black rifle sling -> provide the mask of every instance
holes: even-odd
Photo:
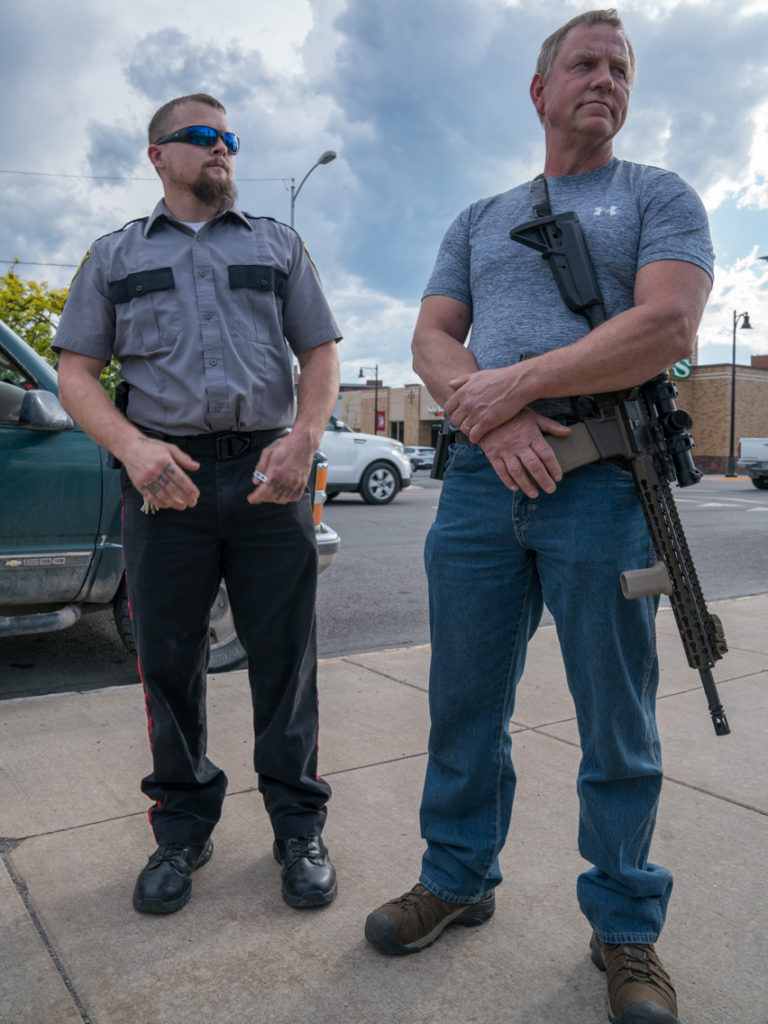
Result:
[[[548,217],[552,215],[552,210],[549,198],[548,188],[546,179],[542,173],[531,181],[529,188],[531,202],[535,218]]]

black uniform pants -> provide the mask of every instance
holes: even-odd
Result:
[[[165,508],[149,516],[140,511],[143,500],[123,472],[123,543],[128,592],[148,716],[154,770],[142,782],[142,791],[154,801],[149,818],[158,843],[202,844],[219,819],[227,783],[226,775],[206,755],[206,687],[209,641],[209,613],[222,577],[225,581],[238,635],[247,653],[253,706],[254,766],[276,837],[285,838],[321,833],[331,787],[317,776],[317,741],[318,725],[315,618],[317,549],[308,494],[297,503],[250,505],[246,500],[258,452],[251,451],[228,461],[200,457],[200,469],[191,475],[201,492],[197,507],[180,511]]]

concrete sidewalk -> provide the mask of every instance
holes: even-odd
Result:
[[[410,888],[417,878],[422,846],[417,829],[427,735],[427,646],[321,661],[321,769],[335,788],[325,835],[339,873],[339,896],[329,908],[298,912],[283,905],[268,823],[252,774],[249,695],[244,672],[210,678],[210,754],[229,774],[230,787],[211,863],[195,875],[191,904],[169,918],[138,915],[130,907],[134,879],[154,847],[138,782],[150,768],[142,693],[135,686],[0,702],[0,926],[0,1020],[9,1024],[412,1024],[603,1024],[607,1019],[605,982],[588,957],[589,928],[575,904],[575,878],[584,865],[576,850],[578,741],[553,627],[540,628],[531,649],[513,724],[518,791],[495,917],[481,929],[452,929],[421,955],[394,959],[378,955],[363,939],[363,919],[376,905]],[[674,870],[676,888],[659,950],[677,986],[683,1024],[767,1024],[768,1009],[768,595],[710,604],[722,618],[731,651],[714,671],[733,735],[715,737],[697,674],[688,668],[669,608],[658,616],[662,677],[659,712],[667,775],[652,858]]]

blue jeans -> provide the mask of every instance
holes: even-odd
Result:
[[[650,538],[631,474],[613,463],[596,463],[568,473],[554,491],[532,500],[503,486],[479,447],[454,446],[437,513],[426,543],[425,559],[429,583],[431,642],[429,757],[421,808],[421,830],[427,843],[420,882],[447,901],[474,902],[486,897],[501,880],[498,857],[508,832],[516,781],[509,724],[530,638],[537,629],[545,602],[554,618],[580,734],[582,757],[578,778],[580,854],[594,866],[577,879],[578,904],[603,942],[654,942],[660,932],[672,886],[671,873],[647,861],[663,775],[655,716],[658,671],[654,624],[657,599],[624,599],[620,587],[619,572],[654,564]]]

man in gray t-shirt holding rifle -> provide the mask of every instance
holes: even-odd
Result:
[[[655,597],[626,601],[620,590],[619,573],[656,561],[632,476],[621,462],[601,460],[563,474],[547,436],[567,437],[576,396],[619,391],[641,384],[690,354],[711,284],[713,258],[706,218],[700,199],[675,174],[615,159],[611,142],[624,123],[635,74],[635,54],[613,9],[579,15],[544,41],[530,93],[546,135],[544,175],[553,212],[577,211],[609,318],[595,328],[565,305],[547,263],[534,251],[510,240],[510,230],[534,217],[528,184],[470,206],[448,229],[422,304],[413,342],[415,368],[459,432],[449,457],[438,513],[426,543],[432,641],[429,758],[421,808],[421,830],[427,844],[418,886],[369,915],[365,936],[382,952],[401,956],[429,946],[448,924],[480,925],[493,914],[500,875],[498,856],[507,836],[515,788],[509,724],[526,651],[546,604],[554,616],[581,737],[579,849],[593,867],[578,878],[578,902],[592,928],[591,957],[607,973],[612,1020],[625,1024],[677,1021],[675,991],[654,950],[673,884],[670,872],[648,860],[663,774],[654,705],[659,673],[654,638]]]

